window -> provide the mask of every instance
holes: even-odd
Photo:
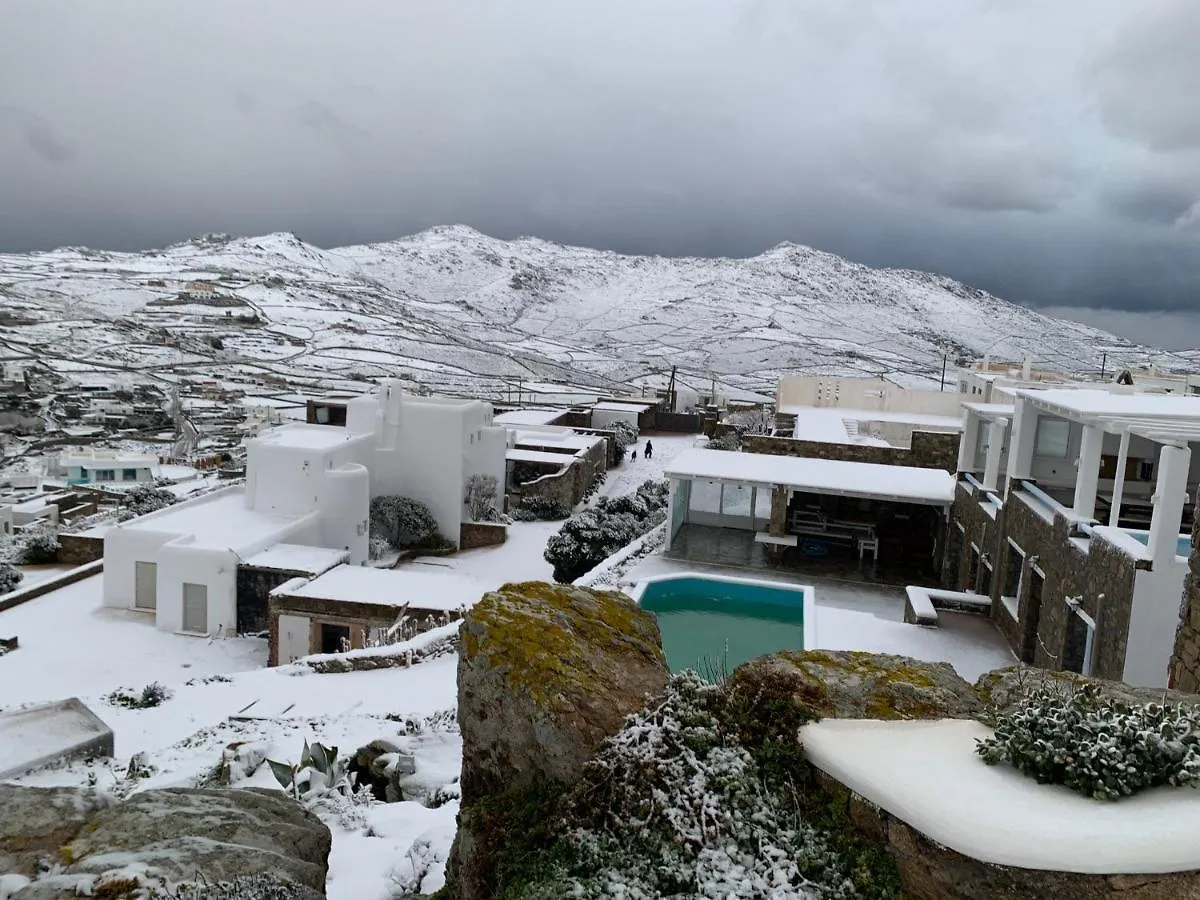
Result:
[[[1004,583],[1002,587],[1002,592],[1005,596],[1019,598],[1020,594],[1021,580],[1024,562],[1024,554],[1015,543],[1009,540],[1008,544]]]
[[[1137,480],[1142,481],[1151,481],[1154,477],[1154,462],[1151,460],[1138,460]]]
[[[95,470],[95,480],[100,481],[111,481],[115,480],[115,470],[103,469],[105,470]]]
[[[137,480],[138,474],[138,470],[133,468],[126,468],[122,470],[122,478],[126,481],[133,481]]]
[[[991,428],[986,423],[982,423],[978,433],[978,435],[974,465],[974,469],[982,471],[986,468],[986,461],[989,445]]]
[[[1035,455],[1044,457],[1065,458],[1068,453],[1071,423],[1060,418],[1039,418],[1037,427],[1035,443]]]
[[[351,649],[350,630],[349,626],[327,623],[321,623],[320,630],[321,653],[340,653]]]

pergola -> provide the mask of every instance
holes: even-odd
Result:
[[[780,521],[776,521],[790,494],[796,492],[934,507],[946,512],[954,500],[955,477],[944,470],[825,459],[721,451],[696,448],[681,453],[664,470],[671,486],[667,549],[685,522],[696,521],[692,487],[697,481],[720,486],[715,510],[700,511],[704,524],[755,531],[764,543],[792,543]],[[726,492],[733,492],[737,502],[726,504]],[[770,505],[763,503],[764,494],[772,499]],[[759,533],[759,524],[769,527]]]

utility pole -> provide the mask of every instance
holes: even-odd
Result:
[[[1102,381],[1105,377],[1106,371],[1106,365],[1107,351],[1102,351],[1102,363],[1100,377]]]
[[[941,375],[940,391],[944,391],[945,377],[948,360],[948,354],[944,354],[943,359],[943,363]]]

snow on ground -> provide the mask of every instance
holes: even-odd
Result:
[[[242,671],[266,665],[266,641],[248,638],[208,639],[177,635],[156,629],[151,614],[102,607],[102,574],[84,580],[0,613],[0,634],[19,637],[19,649],[0,657],[0,707],[61,699],[72,696],[95,696],[122,687],[140,687],[155,680],[169,685],[192,678]]]
[[[697,435],[689,434],[646,433],[641,436],[634,447],[638,454],[637,460],[626,459],[618,468],[609,470],[600,491],[602,495],[615,497],[633,492],[647,480],[660,480],[665,478],[664,468],[685,450],[695,447],[699,439]],[[644,452],[647,439],[654,445],[652,459],[645,459]]]
[[[18,589],[24,589],[50,579],[74,567],[63,564],[46,564],[42,565],[21,565],[15,566],[24,576],[18,585]]]
[[[1095,801],[1058,785],[1040,785],[1006,765],[988,766],[975,754],[975,739],[991,736],[991,730],[977,722],[965,720],[920,721],[826,720],[805,726],[800,733],[808,760],[859,794],[951,849],[986,862],[1022,868],[1097,874],[1138,874],[1193,871],[1200,867],[1200,844],[1194,838],[1200,827],[1200,792],[1187,788],[1159,787],[1113,802]]]
[[[548,538],[561,528],[562,522],[516,522],[509,526],[507,541],[503,545],[472,550],[445,557],[421,557],[400,567],[418,570],[443,571],[472,577],[483,585],[485,590],[493,590],[507,583],[539,580],[546,581],[551,580],[553,568],[542,556]]]

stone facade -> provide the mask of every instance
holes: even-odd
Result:
[[[1200,551],[1200,515],[1194,517],[1192,540],[1192,550],[1182,598],[1181,618],[1178,628],[1170,666],[1170,685],[1178,689],[1191,692],[1200,692]]]
[[[861,444],[831,443],[761,435],[745,435],[742,440],[742,448],[744,452],[806,457],[913,467],[943,469],[952,473],[956,472],[960,435],[956,433],[939,433],[914,431],[910,448],[884,447]]]
[[[314,597],[301,597],[278,593],[270,598],[268,617],[268,666],[279,665],[279,615],[293,615],[307,617],[314,635],[322,624],[349,625],[352,648],[362,647],[367,633],[374,628],[390,628],[402,613],[415,633],[422,633],[447,622],[461,617],[457,611],[434,610],[385,604],[365,603]]]
[[[58,535],[59,549],[56,560],[60,563],[75,565],[83,565],[103,558],[104,543],[102,537],[66,534]]]
[[[468,522],[463,522],[460,528],[459,545],[459,550],[467,550],[504,544],[507,539],[507,526],[498,523]]]
[[[312,578],[313,572],[279,570],[243,565],[238,567],[236,579],[236,630],[238,634],[261,634],[268,630],[268,613],[270,592],[293,578]]]
[[[572,458],[564,456],[564,462],[570,459],[570,464],[564,469],[546,474],[534,480],[516,487],[509,497],[509,508],[515,508],[523,499],[537,497],[558,502],[571,509],[582,501],[589,490],[608,469],[608,447],[616,443],[606,440],[591,447],[584,455]]]

